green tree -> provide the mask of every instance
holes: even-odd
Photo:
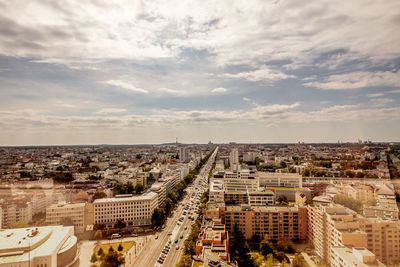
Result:
[[[97,258],[94,252],[91,257],[90,262],[93,263],[97,262],[98,259]]]
[[[269,241],[267,240],[263,240],[260,244],[259,248],[260,252],[263,256],[267,256],[267,255],[275,253],[274,252],[274,248],[273,244]]]
[[[292,253],[296,251],[295,247],[294,246],[293,241],[289,239],[282,239],[277,242],[276,247],[277,250],[282,251],[288,253]]]
[[[113,252],[114,252],[114,250],[112,246],[110,246],[108,251],[110,252],[108,253]]]
[[[14,222],[16,223],[12,223],[10,226],[10,228],[23,228],[30,227],[30,225],[28,223],[24,222]]]
[[[245,239],[243,234],[236,223],[235,222],[234,227],[232,233],[231,239],[229,243],[229,251],[232,259],[238,263],[239,267],[247,267],[254,266],[254,264],[250,257],[250,250],[248,245]]]
[[[151,223],[152,221],[153,226],[160,226],[165,216],[165,212],[164,209],[160,208],[156,208],[153,213],[151,219]]]
[[[125,263],[125,259],[124,259],[123,255],[115,251],[110,251],[104,258],[102,261],[100,266],[103,267],[117,267]]]
[[[336,194],[334,198],[334,202],[338,204],[340,204],[359,213],[361,213],[362,212],[363,204],[361,201],[347,196],[343,194]]]
[[[281,195],[276,199],[276,203],[279,205],[288,205],[288,200],[286,196],[285,195]]]
[[[101,257],[102,256],[104,256],[104,252],[102,248],[100,246],[100,248],[97,253],[97,255]]]
[[[281,262],[280,267],[289,267],[288,263],[287,263],[286,259],[285,259]]]
[[[122,251],[123,249],[122,243],[121,245],[120,243],[117,249],[118,251]]]
[[[273,267],[274,265],[274,261],[273,254],[268,254],[265,264],[265,267]]]
[[[139,194],[141,194],[143,192],[144,188],[144,187],[141,183],[137,183],[139,184],[136,184],[135,188],[134,188],[136,193]]]
[[[94,194],[92,200],[93,198],[93,201],[97,199],[99,199],[107,197],[107,194],[103,191],[96,191]]]
[[[126,223],[121,219],[118,219],[114,226],[114,228],[118,228],[121,229],[126,227]]]
[[[300,253],[296,253],[294,256],[292,263],[292,267],[300,267],[307,266],[307,264],[304,258]]]
[[[191,255],[183,254],[182,254],[180,259],[177,265],[175,266],[178,267],[191,267],[192,263],[192,260]]]
[[[98,241],[102,239],[103,238],[102,231],[101,230],[97,230],[95,233],[94,238]]]

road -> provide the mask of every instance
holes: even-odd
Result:
[[[199,204],[201,194],[208,189],[208,174],[213,162],[214,162],[217,151],[217,148],[204,165],[190,186],[185,189],[186,193],[183,199],[177,204],[172,216],[168,218],[164,225],[166,227],[158,232],[154,237],[152,236],[134,262],[134,266],[175,266],[179,260],[186,235],[190,233],[191,226],[197,217],[196,211]],[[161,265],[158,261],[163,250],[168,243],[170,243],[170,248],[166,258]],[[189,220],[189,216],[195,216],[193,220]],[[181,217],[185,217],[182,222],[178,221]],[[178,243],[174,243],[176,239]]]

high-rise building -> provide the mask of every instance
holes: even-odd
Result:
[[[234,148],[230,153],[229,164],[230,162],[230,169],[235,172],[240,171],[239,157],[238,150],[239,149]]]
[[[262,238],[266,237],[271,240],[292,239],[307,239],[307,211],[306,207],[272,206],[260,206],[238,205],[226,206],[222,213],[222,217],[228,231],[232,233],[235,223],[236,223],[244,235],[246,239],[251,239],[253,235],[257,235]]]
[[[181,162],[188,162],[189,160],[189,152],[187,148],[187,147],[182,146],[180,147],[179,148],[179,158]]]
[[[348,246],[367,247],[367,233],[362,230],[357,213],[340,205],[333,205],[320,205],[308,206],[308,238],[314,245],[316,254],[329,264],[331,257],[331,248],[335,246]]]

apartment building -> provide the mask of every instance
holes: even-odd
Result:
[[[221,216],[226,226],[227,231],[231,232],[234,228],[234,224],[237,223],[239,228],[243,233],[246,239],[251,239],[253,235],[257,235],[262,238],[266,236],[271,240],[290,239],[307,239],[307,209],[304,207],[276,206],[270,207],[262,206],[252,207],[248,205],[236,205],[234,206],[226,206],[222,212]]]
[[[165,202],[166,198],[166,187],[165,183],[157,182],[152,185],[150,189],[151,191],[157,193],[158,197],[158,202],[157,206],[160,206]]]
[[[300,174],[294,173],[282,173],[262,172],[257,172],[256,176],[260,179],[259,180],[260,186],[267,187],[282,187],[301,188],[303,187],[302,182],[302,177]]]
[[[58,204],[54,204],[46,208],[46,223],[49,225],[63,225],[68,219],[72,223],[75,228],[75,233],[83,233],[85,229],[85,209],[86,203],[73,203],[71,204],[62,203]]]
[[[335,246],[348,246],[367,247],[367,233],[363,231],[359,221],[357,213],[340,205],[332,204],[328,205],[321,205],[307,206],[308,214],[308,238],[314,245],[316,254],[329,264],[331,257],[331,248]]]
[[[199,234],[198,238],[196,242],[195,252],[198,257],[204,259],[202,260],[212,258],[212,256],[216,256],[224,261],[229,260],[229,242],[228,233],[226,232],[225,225],[221,223],[221,219],[213,219],[215,220],[204,221]]]
[[[378,218],[368,218],[360,217],[360,225],[363,231],[367,233],[367,248],[376,255],[379,260],[386,264],[392,264],[400,262],[400,221],[385,220]]]
[[[224,203],[228,205],[229,204],[239,205],[244,204],[248,204],[252,206],[270,206],[275,204],[275,193],[270,190],[266,190],[262,191],[225,191],[224,194]]]
[[[98,199],[93,202],[94,208],[94,224],[105,224],[107,227],[112,228],[116,222],[120,219],[127,223],[127,226],[134,226],[151,225],[151,216],[158,203],[158,195],[154,192],[150,192],[140,196],[124,195],[120,195],[113,198],[108,198]]]
[[[230,153],[229,159],[230,167],[231,171],[238,172],[236,171],[240,171],[239,156],[238,149],[234,148],[236,149],[232,149],[232,151]]]
[[[2,227],[5,228],[11,227],[13,223],[19,222],[23,222],[27,223],[31,221],[33,216],[32,209],[32,204],[25,199],[13,199],[15,200],[11,200],[0,202],[0,204],[2,215],[0,216],[2,220]]]
[[[331,252],[331,258],[330,263],[331,261],[330,267],[355,267],[353,266],[361,267],[385,267],[386,265],[379,261],[376,257],[372,252],[365,248],[359,247],[353,247],[351,248],[347,247],[332,247]]]

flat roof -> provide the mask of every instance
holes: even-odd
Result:
[[[56,226],[50,226],[34,227],[0,230],[0,264],[20,263],[25,262],[36,257],[44,257],[53,255],[54,253],[58,253],[59,248],[65,244],[66,240],[70,240],[68,243],[68,247],[72,246],[77,240],[73,234],[73,226],[66,226],[58,225]]]
[[[118,197],[97,199],[93,202],[94,204],[103,203],[121,202],[130,201],[131,201],[150,200],[156,197],[157,197],[157,193],[153,192],[151,192],[138,196],[122,197]]]

